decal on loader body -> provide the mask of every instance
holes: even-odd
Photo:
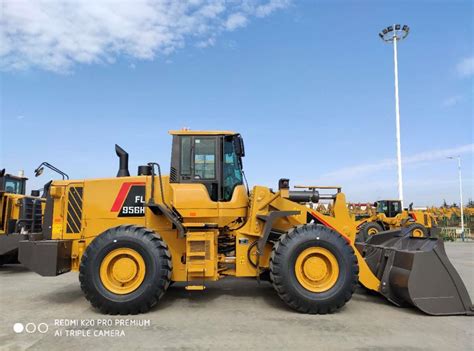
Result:
[[[118,212],[118,217],[141,217],[145,215],[145,182],[126,182],[122,184],[122,185],[111,209],[111,212]]]

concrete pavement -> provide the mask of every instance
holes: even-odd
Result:
[[[435,317],[427,316],[413,309],[395,307],[381,297],[368,295],[360,289],[343,309],[333,315],[306,315],[293,312],[282,303],[269,283],[258,284],[253,280],[226,279],[209,285],[204,292],[186,292],[180,284],[172,285],[158,306],[146,315],[115,317],[102,315],[92,308],[82,295],[76,273],[69,273],[57,277],[45,278],[28,271],[23,266],[0,266],[0,350],[113,350],[160,349],[170,350],[193,349],[305,350],[332,350],[347,349],[370,350],[386,349],[407,350],[431,349],[448,350],[474,350],[474,317]],[[474,243],[446,243],[446,251],[466,284],[472,299],[474,295]],[[16,334],[13,329],[14,323],[21,323],[26,330]]]

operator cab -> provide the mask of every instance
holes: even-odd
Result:
[[[180,131],[171,131],[170,134],[173,135],[171,165],[170,176],[170,183],[194,183],[203,184],[206,188],[211,200],[217,202],[226,202],[231,201],[235,188],[239,185],[243,185],[243,166],[242,159],[245,154],[243,140],[240,134],[226,131],[212,131],[206,132],[182,130]]]
[[[399,200],[383,200],[373,203],[376,208],[376,212],[385,214],[386,217],[391,218],[395,217],[397,215],[402,212],[401,201]]]
[[[24,195],[26,190],[26,183],[27,177],[15,176],[10,174],[6,174],[4,169],[0,171],[0,192]]]

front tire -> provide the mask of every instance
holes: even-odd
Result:
[[[103,313],[114,315],[118,314],[122,315],[144,313],[151,309],[161,298],[169,286],[172,270],[171,257],[166,245],[159,235],[148,229],[136,226],[127,225],[109,229],[94,239],[88,247],[82,257],[79,278],[83,292],[92,305]]]
[[[270,276],[273,286],[282,300],[293,309],[299,312],[314,314],[322,314],[331,313],[342,307],[352,296],[357,286],[358,278],[358,266],[357,259],[351,246],[340,234],[324,226],[311,224],[298,227],[286,234],[282,235],[274,247],[270,259]]]
[[[429,236],[428,231],[428,229],[424,226],[418,223],[413,223],[415,224],[412,224],[407,227],[407,231],[409,232],[411,236],[416,237],[427,237]]]
[[[367,222],[363,224],[362,224],[357,235],[356,240],[356,241],[361,242],[365,242],[369,239],[371,235],[374,235],[379,233],[383,231],[383,229],[381,225],[376,222]]]

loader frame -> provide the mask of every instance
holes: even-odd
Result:
[[[29,235],[28,239],[20,242],[20,262],[41,275],[52,276],[79,270],[81,286],[91,303],[107,313],[136,313],[150,308],[163,294],[172,281],[185,282],[187,290],[203,290],[207,281],[215,281],[228,276],[262,278],[268,271],[277,292],[288,305],[301,312],[320,313],[332,312],[345,304],[352,295],[358,280],[367,289],[381,293],[391,300],[401,299],[416,290],[411,301],[416,307],[418,298],[427,298],[433,291],[420,289],[410,276],[411,268],[419,276],[426,276],[424,267],[409,264],[418,261],[438,261],[432,255],[445,252],[434,248],[442,246],[442,242],[416,246],[402,230],[384,242],[355,246],[358,224],[349,212],[345,196],[339,187],[297,186],[292,191],[288,179],[281,178],[276,191],[264,186],[253,186],[251,193],[245,188],[242,159],[245,153],[242,139],[238,133],[223,131],[201,132],[183,130],[172,131],[173,143],[170,176],[162,176],[160,165],[154,162],[139,167],[137,176],[130,176],[127,153],[116,144],[116,152],[120,159],[120,167],[116,178],[53,181],[47,192],[43,233]],[[137,309],[119,302],[134,294],[136,287],[150,298]],[[401,283],[394,278],[397,267],[404,267],[406,280],[412,284],[396,290]],[[312,206],[321,199],[331,200],[330,212],[323,214]],[[320,292],[331,292],[337,299],[326,303],[320,299]],[[307,303],[300,305],[286,296],[293,292]],[[385,253],[393,252],[393,264],[387,266]],[[451,291],[461,291],[463,287],[459,278]],[[382,253],[375,262],[369,259],[372,252]],[[335,190],[330,194],[319,194],[319,190]],[[424,312],[436,314],[438,310],[427,308]],[[468,314],[468,309],[452,312]],[[393,294],[384,293],[389,285]],[[427,259],[419,259],[421,250]],[[440,268],[450,263],[446,258]],[[462,306],[472,306],[467,299]],[[147,263],[152,272],[147,276]],[[119,295],[108,299],[111,293]],[[314,306],[318,300],[322,307]],[[284,250],[291,246],[295,251]],[[449,314],[449,308],[442,313]]]

